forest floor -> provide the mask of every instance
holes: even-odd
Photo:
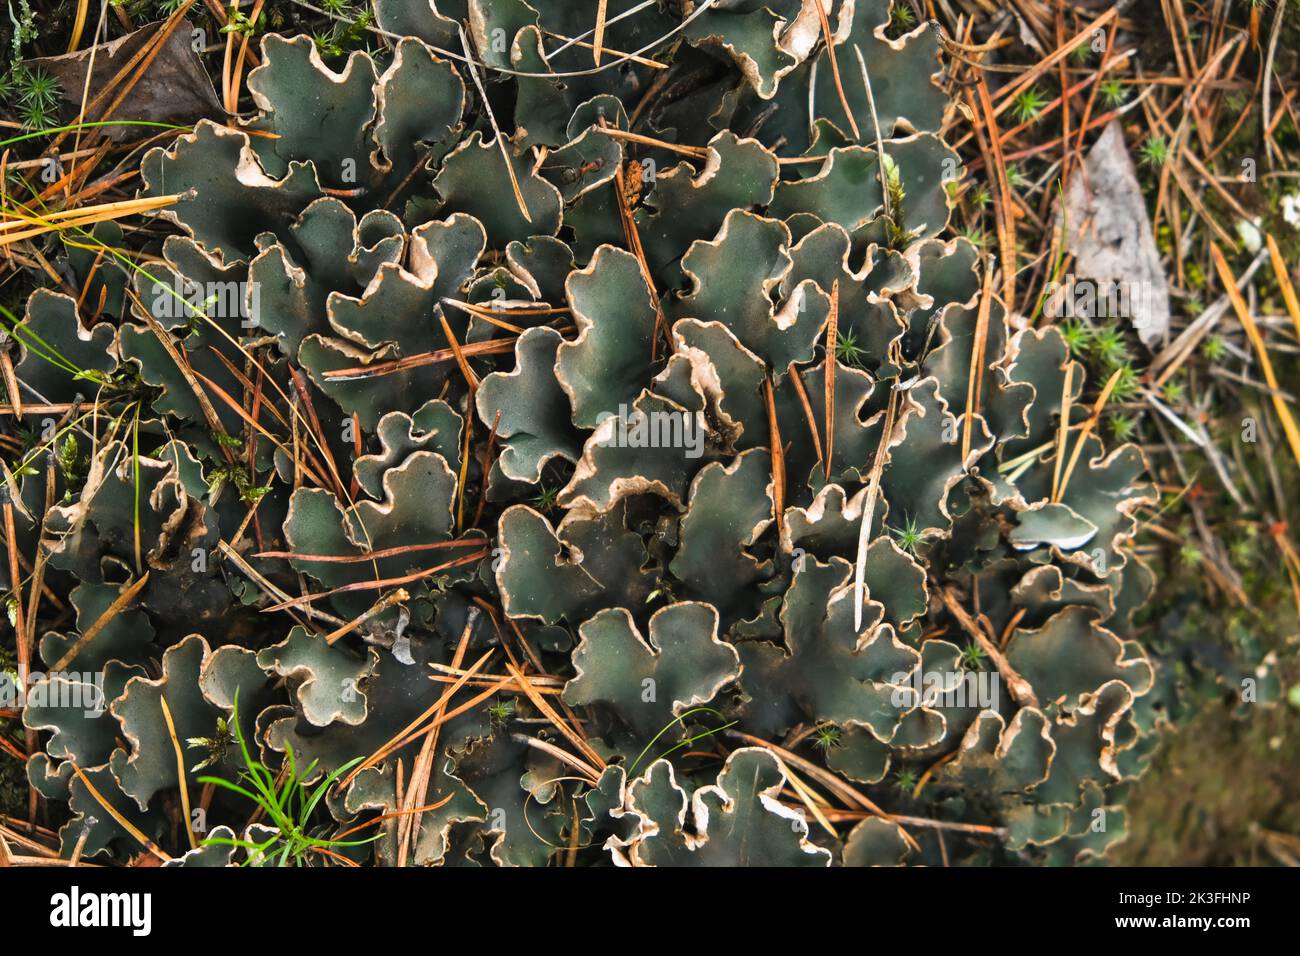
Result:
[[[1084,401],[1094,402],[1110,383],[1102,422],[1108,438],[1141,444],[1164,499],[1144,515],[1139,551],[1162,581],[1143,617],[1143,640],[1181,649],[1187,671],[1169,735],[1132,793],[1127,810],[1129,835],[1109,862],[1140,865],[1300,864],[1300,564],[1295,545],[1300,518],[1300,447],[1287,441],[1300,353],[1300,314],[1276,276],[1274,261],[1300,283],[1300,2],[1293,0],[1142,0],[1138,3],[1032,0],[1004,4],[978,0],[894,0],[895,34],[937,20],[955,58],[981,57],[991,89],[1018,88],[1012,107],[992,124],[960,110],[947,133],[975,175],[955,184],[955,228],[990,254],[1017,256],[1023,310],[1050,308],[1048,289],[1075,264],[1056,213],[1103,130],[1116,121],[1140,184],[1170,302],[1167,332],[1149,348],[1124,324],[1088,316],[1061,320],[1076,355],[1090,370]],[[0,113],[13,119],[0,129],[17,158],[35,154],[20,137],[58,122],[57,96],[17,60],[87,46],[93,25],[77,24],[86,3],[30,0],[0,33]],[[328,16],[299,3],[276,4],[252,22],[250,1],[230,20],[219,3],[197,3],[189,15],[212,31],[204,62],[221,92],[227,36],[257,36],[266,31],[309,33],[328,57],[368,43],[366,5],[322,1]],[[19,254],[0,261],[0,304],[18,313],[40,259]],[[181,5],[171,0],[127,0],[113,4],[114,35],[171,13]],[[19,762],[0,753],[0,799],[8,812],[25,812],[26,786]],[[1243,700],[1239,677],[1263,661],[1275,693]],[[1248,275],[1241,298],[1264,332],[1257,342],[1224,292],[1227,283]],[[1246,671],[1220,662],[1249,660]],[[248,102],[236,79],[235,101]]]

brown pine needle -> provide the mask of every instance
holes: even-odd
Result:
[[[340,791],[345,790],[360,772],[374,765],[402,746],[408,735],[422,733],[428,728],[420,729],[422,723],[441,711],[455,694],[488,660],[495,652],[495,648],[489,648],[477,661],[468,668],[460,679],[450,687],[428,708],[348,773],[337,786]]]
[[[867,796],[832,773],[785,748],[755,736],[732,729],[723,732],[727,735],[751,745],[765,748],[780,758],[784,764],[795,766],[818,782],[844,803],[853,805],[888,822],[898,824],[900,819],[886,812]],[[915,849],[920,850],[913,839],[903,830],[903,838]]]
[[[92,796],[115,821],[120,826],[151,853],[164,863],[172,860],[169,856],[106,800],[76,763],[71,763],[72,769]]]
[[[596,20],[592,44],[593,60],[595,65],[600,66],[606,25],[607,7],[608,0],[598,0],[598,5],[596,13]]]
[[[70,54],[76,51],[80,44],[87,18],[89,6],[89,0],[78,0],[75,18],[66,53]]]
[[[1237,287],[1236,279],[1217,244],[1211,243],[1211,256],[1234,309],[1255,349],[1276,410],[1296,462],[1300,465],[1300,431],[1285,400],[1280,393],[1280,387],[1266,345],[1245,301]],[[1284,268],[1278,276],[1286,275]]]
[[[532,225],[533,220],[527,206],[515,172],[505,136],[501,132],[475,64],[475,60],[463,27],[457,25],[464,54],[466,66],[478,91],[486,114],[495,135],[495,141],[500,150],[516,203],[525,221]]]
[[[415,545],[403,545],[375,551],[366,551],[351,555],[317,555],[308,553],[288,551],[264,551],[255,553],[253,557],[264,559],[279,559],[329,563],[363,563],[406,554],[432,550],[439,550],[483,545],[483,538],[469,537],[439,542],[434,542]]]
[[[839,312],[839,280],[835,279],[832,284],[830,313],[828,323],[826,346],[825,405],[826,452],[825,459],[825,478],[829,482],[831,478],[834,440],[835,408],[835,391],[837,363],[836,354]]]
[[[1012,635],[1022,619],[1027,615],[1028,607],[1021,607],[1009,620],[1004,628],[999,640],[999,648],[1004,650],[1009,642]]]
[[[855,140],[861,140],[860,132],[845,93],[836,59],[834,39],[824,5],[823,0],[815,0],[816,9],[825,43],[835,88],[842,108],[848,121],[852,135]]]
[[[479,384],[478,378],[468,364],[464,353],[447,320],[445,315],[439,312],[439,320],[446,339],[470,391],[471,402]]]
[[[994,206],[1002,268],[1004,306],[1009,313],[1014,310],[1017,266],[1014,208],[1015,199],[1006,172],[1006,162],[1001,143],[1001,136],[996,119],[997,114],[992,105],[987,85],[981,74],[974,95],[969,94],[972,113],[982,111],[988,132],[987,138],[982,126],[978,122],[974,123],[978,143],[988,169],[994,173],[999,195],[996,199]]]
[[[482,476],[479,499],[472,522],[471,527],[478,527],[482,518],[487,502],[489,485],[498,437],[498,432],[503,409],[498,409],[494,417],[481,461],[481,470]]]
[[[1059,483],[1053,502],[1059,502],[1065,493],[1074,469],[1083,451],[1085,442],[1099,421],[1102,413],[1122,373],[1122,368],[1117,368],[1107,381],[1093,407],[1091,414],[1084,424]]]
[[[341,593],[346,593],[361,590],[369,590],[411,583],[440,572],[469,564],[490,556],[488,550],[481,551],[428,568],[395,578],[384,580],[358,582],[318,593],[307,594],[264,609],[262,613],[268,613],[295,608]]]
[[[556,728],[571,743],[599,770],[603,771],[607,765],[606,761],[576,732],[562,719],[537,691],[523,671],[511,663],[506,663],[507,670],[523,690],[531,702]]]
[[[445,702],[434,712],[434,718],[427,732],[412,769],[412,775],[406,791],[405,809],[410,809],[425,802],[428,785],[434,770],[433,763],[441,727],[439,720],[445,709]],[[400,820],[398,826],[398,867],[404,867],[418,835],[421,814],[415,813]],[[471,609],[454,653],[451,666],[458,668],[462,665],[470,637],[479,612]]]
[[[456,797],[456,793],[451,793],[437,802],[414,808],[388,812],[350,828],[337,835],[334,839],[341,840],[370,826],[374,826],[388,819],[399,818],[413,814],[429,812],[440,808]]]
[[[1300,302],[1289,274],[1288,268],[1274,237],[1270,234],[1266,234],[1266,241],[1272,265],[1285,303],[1296,329],[1297,336],[1300,337]]]
[[[1052,53],[1033,67],[1023,73],[999,91],[1000,101],[993,115],[999,116],[1014,104],[1019,93],[1035,82],[1038,78],[1060,62],[1070,56],[1072,52],[1109,24],[1118,14],[1119,8],[1113,4],[1107,11],[1100,15]]]
[[[1060,501],[1061,476],[1063,471],[1068,434],[1072,400],[1072,388],[1075,363],[1067,358],[1062,388],[1060,418],[1056,446],[1056,452],[1053,473],[1051,501],[1055,503]]]
[[[601,132],[613,138],[650,146],[707,161],[710,149],[675,143],[646,135],[623,130],[613,127],[600,127]],[[777,165],[795,165],[815,163],[822,163],[827,159],[826,155],[815,155],[817,156],[776,157]]]
[[[173,719],[165,696],[160,696],[160,702],[161,708],[176,758],[177,769],[184,821],[184,826],[191,849],[197,849],[198,845],[193,828],[193,820],[191,814],[191,807],[183,753],[176,731]]]
[[[150,572],[146,571],[143,575],[120,593],[109,606],[56,662],[50,669],[54,672],[64,671],[82,650],[121,612],[130,604],[149,581]]]
[[[607,52],[613,55],[656,70],[669,70],[669,65],[637,54],[619,50],[606,45],[602,47],[602,52]],[[560,41],[588,49],[594,49],[593,44],[586,41],[575,39],[547,30],[542,31],[547,36]]]
[[[468,682],[468,686],[481,687],[492,687],[495,692],[515,694],[521,695],[525,693],[522,686],[516,685],[511,677],[499,675],[483,675]],[[549,696],[557,696],[563,693],[563,686],[538,686],[537,678],[533,678],[533,689],[538,693]],[[430,674],[430,680],[437,683],[446,684],[455,682],[457,675]],[[27,759],[25,754],[22,759]]]
[[[601,774],[599,770],[559,747],[537,738],[516,733],[511,736],[516,741],[543,752],[578,771],[587,780],[593,784],[597,783]]]
[[[90,834],[90,827],[85,827],[81,832],[74,847],[68,864],[73,867],[79,866],[85,846],[88,841]]]
[[[237,58],[236,58],[229,88],[230,100],[228,111],[233,114],[238,112],[238,104],[245,63],[249,53],[252,34],[247,33],[242,36],[242,40]],[[256,24],[265,4],[265,0],[257,0],[248,16],[249,21]]]
[[[311,846],[311,851],[317,853],[345,866],[353,868],[359,868],[360,864],[336,852],[321,846]]]
[[[290,450],[249,413],[242,405],[211,379],[196,371],[194,375],[204,383],[217,397],[246,422],[259,434],[274,444],[287,455],[293,457]],[[310,479],[321,487],[331,487],[328,482],[306,463],[302,461],[301,466],[304,472]]]
[[[827,818],[818,804],[820,796],[808,785],[801,781],[791,769],[782,762],[787,780],[801,801],[817,821],[834,839],[838,839],[839,835]]]
[[[323,373],[323,377],[328,380],[344,380],[383,376],[414,368],[457,359],[457,353],[451,349],[442,349],[418,354],[387,362],[330,370]],[[508,353],[514,351],[514,338],[504,338],[481,342],[469,343],[460,347],[459,352],[462,356]]]
[[[787,370],[789,378],[804,412],[817,457],[817,461],[823,461],[823,450],[812,407],[806,390],[802,382],[797,366],[792,362]]]
[[[351,501],[335,459],[327,440],[304,376],[299,370],[290,365],[289,370],[293,386],[307,414],[310,427],[309,432],[313,442],[321,452],[338,496],[342,500]]]
[[[173,337],[157,322],[152,313],[140,300],[137,294],[128,286],[125,291],[142,315],[151,331],[169,356],[192,390],[210,429],[218,436],[230,437],[221,422],[211,401],[199,383],[195,372],[178,347]],[[231,465],[237,464],[227,443],[219,443],[224,456]]]
[[[932,764],[924,771],[911,792],[912,799],[915,800],[920,794],[934,773],[957,756],[960,750],[954,750],[949,753],[941,757]]]
[[[6,485],[0,492],[4,495],[3,510],[5,533],[5,541],[9,566],[9,577],[16,599],[14,606],[14,631],[17,648],[18,668],[20,682],[24,687],[28,679],[30,664],[30,648],[24,637],[26,631],[21,590],[22,577],[19,564],[19,551],[14,518],[13,492],[13,483],[6,473]]]
[[[486,309],[472,304],[459,301],[448,297],[443,299],[442,301],[480,318],[489,323],[517,335],[522,334],[525,330],[523,328],[504,321],[496,317],[491,309]]]
[[[290,601],[291,597],[262,575],[245,560],[242,555],[223,540],[218,542],[216,549],[265,594],[279,601]],[[308,617],[324,621],[335,626],[342,626],[346,621],[324,611],[309,607],[303,607],[303,613]],[[288,612],[306,629],[311,630],[294,612]]]
[[[0,247],[6,247],[47,233],[79,228],[167,207],[178,201],[179,196],[171,195],[110,203],[51,213],[44,217],[15,215],[11,212],[8,217],[0,222]]]
[[[985,355],[993,296],[992,287],[993,264],[991,259],[986,262],[971,354],[966,403],[962,432],[961,458],[963,467],[969,454],[972,442],[973,419],[980,407]]]
[[[707,159],[709,151],[705,148],[681,145],[662,140],[657,138],[622,130],[615,127],[604,126],[598,128],[601,133],[610,137],[640,144],[652,146],[687,155],[700,159]]]
[[[42,225],[104,213],[113,213],[117,215],[127,215],[148,211],[176,203],[181,197],[178,193],[169,195],[118,201],[91,206],[49,211],[39,214],[10,210],[6,210],[0,221],[0,233],[34,225]]]
[[[769,436],[773,491],[773,505],[778,533],[778,537],[783,537],[785,488],[785,456],[779,429],[772,382],[770,376],[764,379],[764,393],[769,422]]]
[[[618,212],[628,248],[634,255],[651,300],[656,315],[651,346],[651,361],[656,361],[660,335],[666,324],[661,302],[646,256],[629,198],[624,170],[621,163],[616,167],[614,183]],[[609,128],[603,116],[597,128],[607,132]]]

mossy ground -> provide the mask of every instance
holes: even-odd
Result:
[[[1146,774],[1132,789],[1128,805],[1129,838],[1112,852],[1110,862],[1117,865],[1152,866],[1218,866],[1273,865],[1280,862],[1268,853],[1259,828],[1288,834],[1300,831],[1300,710],[1283,704],[1272,707],[1255,707],[1243,718],[1234,716],[1231,706],[1210,707],[1166,738]]]

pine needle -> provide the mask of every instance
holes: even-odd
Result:
[[[842,82],[836,59],[834,39],[825,9],[823,0],[815,0],[816,9],[825,43],[834,84],[842,108],[848,121],[852,135],[855,140],[860,140],[861,136],[853,113],[848,102]]]
[[[178,738],[170,709],[165,696],[160,696],[160,704],[171,742],[175,753],[185,829],[191,849],[198,849],[198,844],[194,834],[190,800],[183,752]]]
[[[146,571],[143,575],[122,591],[96,620],[83,632],[69,649],[50,668],[52,672],[64,671],[87,645],[132,602],[148,582],[151,572]]]
[[[1069,428],[1069,422],[1071,410],[1073,378],[1075,363],[1067,358],[1063,380],[1055,459],[1053,473],[1051,501],[1057,503],[1060,499],[1061,476],[1063,471]]]
[[[985,267],[972,349],[968,379],[967,397],[962,432],[961,459],[964,468],[971,447],[974,415],[978,412],[981,402],[982,385],[989,324],[992,305],[992,285],[993,263],[990,258]]]
[[[1270,234],[1266,234],[1266,241],[1272,265],[1285,303],[1296,329],[1297,336],[1300,337],[1300,302],[1297,298],[1297,294],[1290,277],[1288,268],[1274,237]]]
[[[1122,374],[1122,368],[1117,368],[1108,380],[1094,405],[1090,415],[1083,425],[1080,433],[1053,498],[1053,502],[1059,502],[1064,495],[1075,467],[1081,455],[1087,439],[1099,421],[1102,413]]]
[[[770,375],[764,381],[764,393],[769,422],[769,437],[773,491],[773,506],[779,538],[783,537],[784,521],[785,481],[785,458],[774,399],[774,392]]]
[[[72,769],[91,795],[115,821],[121,827],[157,858],[163,862],[167,862],[172,859],[167,854],[108,802],[91,782],[79,766],[73,763]]]
[[[839,288],[839,279],[832,281],[830,316],[828,322],[826,346],[825,403],[825,423],[826,439],[825,476],[827,483],[831,479],[834,439],[835,409],[835,391],[837,364],[836,354],[840,299]]]
[[[607,5],[609,0],[598,0],[598,7],[596,13],[596,19],[592,44],[593,60],[596,66],[600,66],[604,35],[606,27]]]
[[[501,152],[515,200],[525,221],[532,225],[533,220],[528,209],[515,172],[510,154],[506,144],[506,139],[500,129],[475,64],[463,27],[458,24],[458,30],[465,57],[466,66],[479,93],[485,111],[495,135],[495,140]]]
[[[796,364],[792,362],[788,369],[788,376],[803,410],[818,462],[823,461],[823,450],[812,407],[806,390],[803,384]]]
[[[1228,294],[1232,305],[1258,356],[1265,379],[1271,391],[1271,398],[1286,435],[1293,456],[1300,465],[1300,431],[1285,400],[1280,393],[1280,387],[1266,345],[1245,301],[1237,287],[1236,279],[1217,244],[1211,243],[1211,257]],[[1285,275],[1284,269],[1279,275]]]

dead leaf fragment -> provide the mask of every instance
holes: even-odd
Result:
[[[1099,300],[1113,294],[1144,344],[1151,347],[1163,341],[1169,329],[1170,311],[1166,279],[1147,208],[1119,122],[1112,122],[1093,146],[1085,162],[1086,175],[1072,178],[1065,199],[1067,236],[1065,246],[1076,262],[1071,271],[1074,282],[1093,282]]]
[[[173,123],[189,125],[201,118],[223,119],[224,113],[210,79],[192,47],[193,26],[184,20],[177,27],[122,102],[113,112],[112,119]],[[74,120],[84,98],[89,104],[164,24],[160,22],[145,26],[113,41],[69,54],[27,60],[25,66],[41,69],[59,80],[63,100],[72,107],[68,114]],[[127,125],[116,125],[103,128],[108,139],[118,142],[140,137],[140,128]],[[91,69],[93,52],[93,70],[88,94],[85,87],[87,71]],[[87,122],[97,118],[88,114]],[[117,98],[114,92],[107,101]]]

